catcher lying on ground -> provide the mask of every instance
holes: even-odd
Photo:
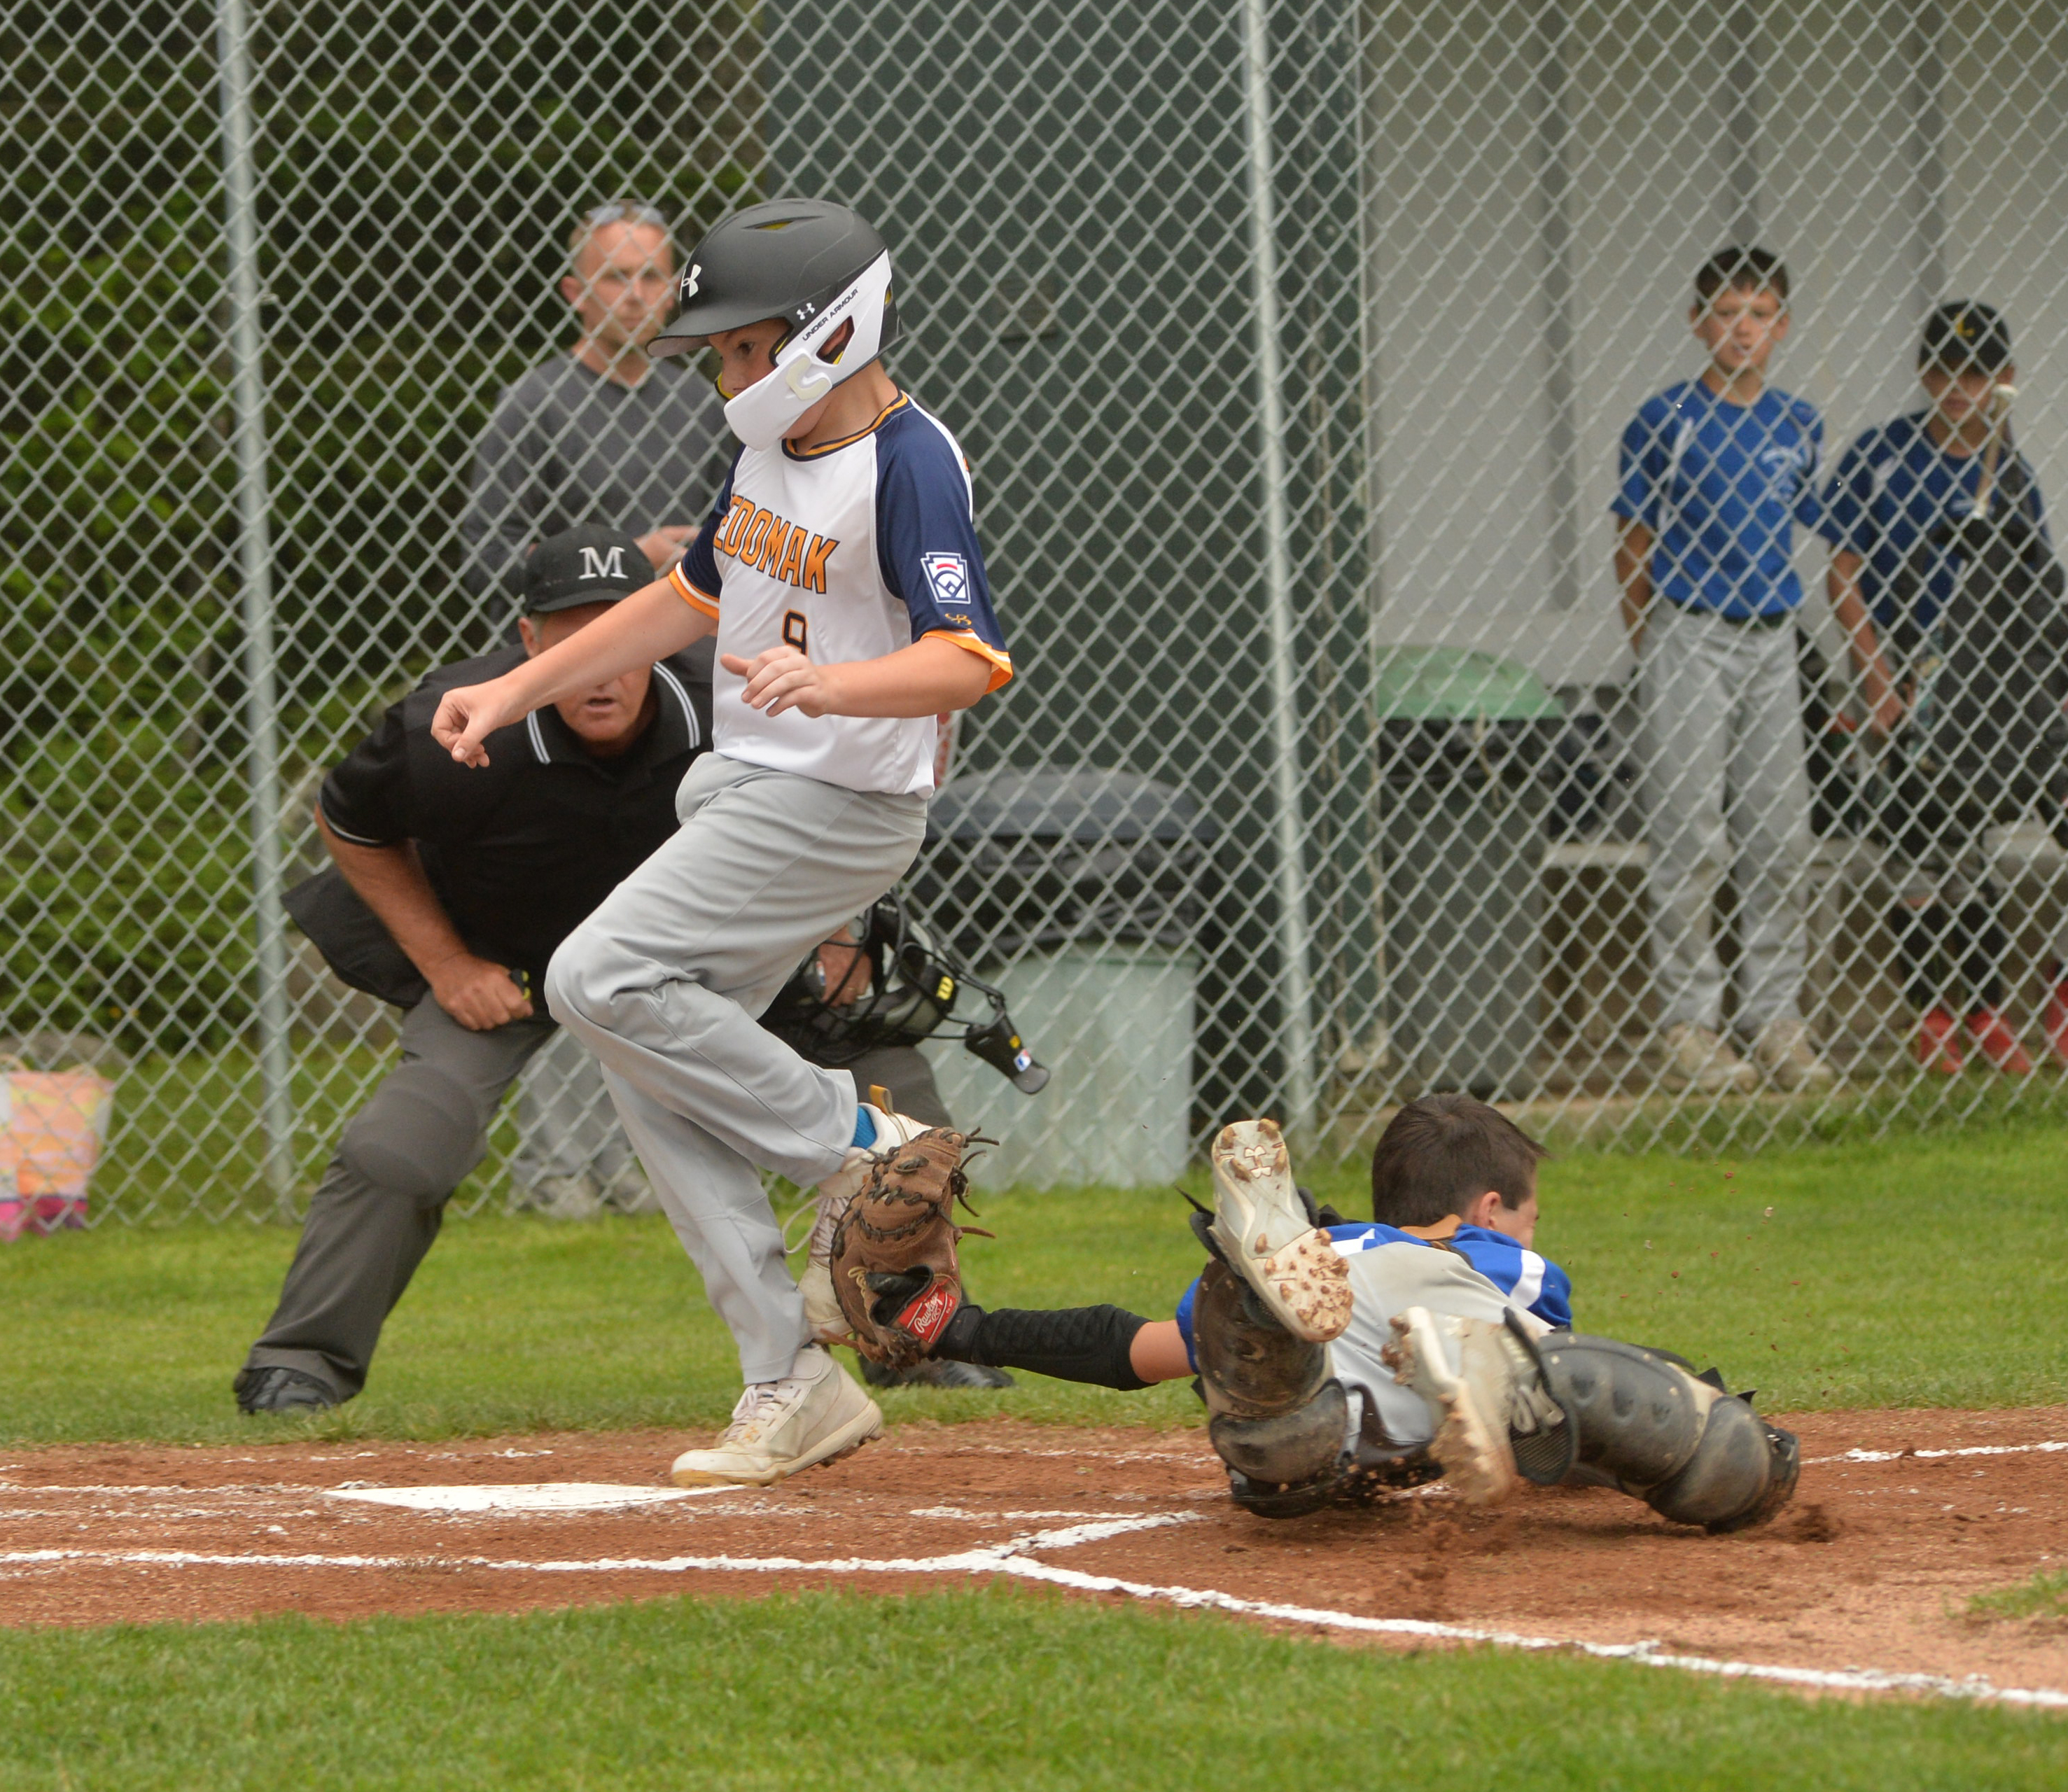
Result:
[[[1283,1138],[1268,1119],[1224,1128],[1211,1151],[1216,1204],[1193,1223],[1211,1259],[1166,1322],[1111,1307],[989,1312],[959,1301],[944,1187],[929,1158],[887,1172],[938,1188],[928,1203],[934,1256],[857,1265],[871,1348],[906,1350],[923,1338],[936,1355],[1129,1390],[1195,1374],[1236,1501],[1264,1517],[1290,1517],[1441,1476],[1469,1504],[1493,1504],[1528,1482],[1608,1485],[1640,1499],[1667,1518],[1724,1533],[1762,1521],[1788,1502],[1797,1481],[1797,1439],[1758,1418],[1750,1401],[1675,1355],[1571,1330],[1569,1278],[1533,1251],[1537,1146],[1493,1109],[1458,1094],[1434,1094],[1403,1107],[1380,1139],[1372,1163],[1375,1224],[1346,1225],[1296,1188]]]

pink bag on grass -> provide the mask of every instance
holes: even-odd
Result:
[[[18,1059],[0,1058],[0,1242],[13,1242],[25,1232],[43,1235],[85,1225],[89,1177],[106,1140],[112,1114],[113,1083],[95,1071],[83,1068],[59,1072],[32,1072],[22,1068]]]

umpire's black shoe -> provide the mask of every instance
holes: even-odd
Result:
[[[930,1359],[906,1370],[895,1370],[864,1358],[858,1358],[862,1378],[873,1387],[922,1386],[946,1389],[992,1390],[1015,1386],[1014,1379],[1008,1372],[995,1367],[941,1359]]]
[[[242,1370],[233,1384],[238,1408],[246,1414],[325,1409],[340,1404],[338,1395],[325,1383],[312,1375],[285,1366],[268,1366]]]

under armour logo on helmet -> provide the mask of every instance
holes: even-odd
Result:
[[[678,287],[678,303],[685,303],[699,291],[700,265],[693,263],[681,278]]]

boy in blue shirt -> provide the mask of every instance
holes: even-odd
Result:
[[[1832,1073],[1813,1049],[1798,1007],[1806,952],[1802,876],[1810,839],[1794,621],[1803,593],[1790,560],[1793,525],[1813,523],[1823,426],[1813,405],[1766,385],[1765,368],[1789,328],[1788,272],[1769,251],[1752,247],[1722,250],[1698,271],[1691,324],[1711,357],[1704,373],[1648,399],[1623,434],[1619,458],[1615,564],[1625,625],[1637,658],[1654,961],[1660,1004],[1654,1060],[1669,1082],[1708,1092],[1750,1091],[1761,1073],[1788,1090],[1827,1086]],[[1714,907],[1727,876],[1734,882],[1740,947],[1736,1026],[1751,1046],[1748,1065],[1724,1036],[1724,972],[1713,939]]]
[[[2017,381],[2008,324],[1994,307],[1968,299],[1939,305],[1926,320],[1917,361],[1928,405],[1865,432],[1845,454],[1823,495],[1820,531],[1834,551],[1828,581],[1834,605],[1861,613],[1879,650],[1867,690],[1877,733],[1898,735],[1876,821],[1894,855],[1890,927],[1920,1022],[1915,1055],[1926,1071],[1950,1076],[1964,1067],[1963,1031],[1987,1062],[2007,1074],[2029,1074],[2032,1061],[2001,1012],[2010,939],[1998,914],[2002,898],[1979,853],[1995,780],[1971,764],[1928,765],[1936,670],[1948,659],[1947,620],[1964,576],[1989,578],[1995,568],[1977,566],[1968,533],[1976,522],[1993,524],[2028,578],[2058,577],[2039,490],[2029,464],[2011,442],[1997,398]],[[2057,978],[2044,1019],[2051,1052],[2068,1065],[2068,985]],[[1996,739],[1989,757],[2045,755],[2046,742],[2019,739],[2017,728],[1984,726]],[[2021,709],[2018,692],[2005,688],[1990,708]],[[2003,685],[2021,682],[2009,666]],[[1873,705],[1877,682],[1887,697]]]
[[[1570,1278],[1532,1248],[1538,1215],[1535,1167],[1544,1150],[1495,1110],[1460,1094],[1434,1094],[1408,1103],[1386,1126],[1372,1159],[1373,1224],[1349,1224],[1291,1184],[1289,1163],[1271,1122],[1240,1122],[1224,1130],[1214,1148],[1215,1210],[1193,1221],[1212,1259],[1164,1322],[1108,1306],[1035,1312],[961,1306],[935,1346],[935,1355],[1127,1390],[1195,1376],[1236,1502],[1262,1516],[1289,1517],[1442,1476],[1470,1504],[1498,1501],[1524,1480],[1613,1485],[1675,1520],[1728,1530],[1761,1521],[1786,1501],[1794,1485],[1795,1443],[1675,1357],[1572,1332]],[[1333,1248],[1350,1298],[1326,1324],[1303,1328],[1262,1284],[1249,1243],[1311,1228]],[[1275,1145],[1276,1163],[1260,1178],[1241,1146],[1252,1138]]]

